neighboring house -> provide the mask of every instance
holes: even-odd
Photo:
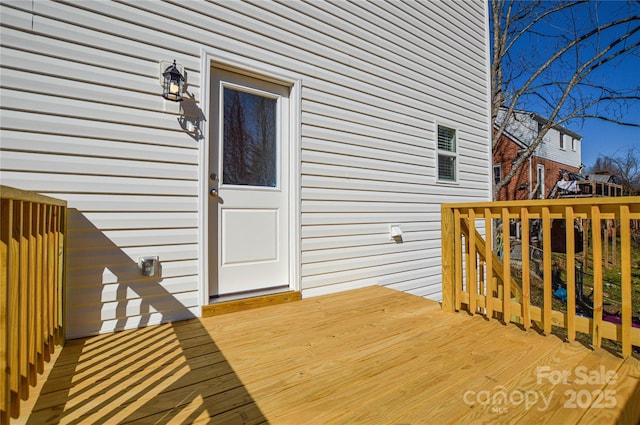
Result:
[[[117,2],[4,1],[0,4],[2,84],[0,175],[1,184],[65,199],[69,204],[66,274],[66,330],[69,338],[200,316],[203,307],[219,299],[294,290],[306,297],[377,284],[436,299],[441,298],[441,202],[488,201],[491,196],[487,3],[478,1],[278,2],[263,1]],[[186,79],[183,103],[163,99],[159,76],[174,61]]]
[[[582,167],[581,158],[581,136],[561,126],[555,126],[547,132],[543,140],[530,157],[520,168],[510,183],[501,190],[496,200],[509,200],[542,199],[548,198],[556,183],[562,176],[564,172],[579,173]],[[547,120],[535,113],[517,111],[493,150],[493,177],[495,183],[499,182],[512,168],[513,163],[536,138],[539,130],[546,124]]]

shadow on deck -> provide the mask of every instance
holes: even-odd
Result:
[[[150,327],[67,342],[53,366],[40,394],[34,396],[30,414],[27,409],[17,423],[37,424],[58,423],[216,423],[329,424],[334,423],[403,424],[488,423],[637,424],[640,419],[640,362],[632,357],[622,358],[600,349],[594,350],[550,336],[462,313],[443,313],[438,303],[382,287],[368,288],[231,314]]]

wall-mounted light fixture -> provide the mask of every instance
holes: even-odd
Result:
[[[161,70],[165,65],[166,67],[162,73],[163,98],[178,102],[183,100],[182,93],[185,79],[174,59],[173,64],[166,66],[167,62],[164,61],[160,62]]]

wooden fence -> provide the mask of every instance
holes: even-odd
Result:
[[[64,343],[63,322],[63,295],[65,250],[66,202],[37,194],[0,185],[0,307],[0,370],[2,374],[0,388],[0,423],[7,424],[10,417],[18,417],[20,399],[27,400],[30,387],[36,384],[37,375],[43,371],[45,361],[49,361],[56,345]]]
[[[633,345],[640,346],[640,329],[634,319],[640,312],[634,311],[632,292],[640,290],[640,284],[632,285],[632,270],[640,271],[640,258],[632,258],[632,232],[638,232],[636,220],[640,219],[640,197],[619,197],[495,202],[486,203],[448,204],[442,206],[443,308],[449,311],[463,310],[521,324],[528,328],[534,324],[549,334],[554,326],[566,329],[567,338],[574,341],[577,332],[590,334],[593,346],[600,347],[604,338],[621,342],[623,355],[631,355]],[[620,274],[618,278],[620,293],[619,317],[604,314],[603,291],[603,241],[612,236],[604,232],[603,224],[612,219],[619,225]],[[590,236],[589,248],[593,269],[593,287],[587,297],[582,292],[581,280],[583,271],[577,265],[583,239]],[[552,299],[559,286],[564,288],[567,303],[554,309]],[[521,252],[517,261],[512,261],[512,245],[520,244]],[[519,241],[511,231],[515,221],[520,226]],[[587,219],[591,232],[581,233],[581,225]],[[559,257],[552,258],[552,252],[565,251]],[[531,298],[534,289],[537,294],[543,294],[537,299]],[[535,278],[541,279],[538,286],[532,285]],[[540,231],[532,232],[532,225]],[[531,247],[534,242],[539,247]],[[635,309],[640,310],[637,302]]]

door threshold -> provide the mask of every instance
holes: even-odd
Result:
[[[288,285],[283,285],[281,286],[276,286],[263,289],[254,290],[231,293],[211,296],[209,300],[209,305],[214,304],[237,300],[250,298],[257,297],[265,295],[271,295],[283,293],[292,291]]]
[[[210,304],[202,307],[202,317],[207,317],[246,310],[272,305],[274,305],[301,300],[302,296],[300,291],[295,291],[287,290],[283,292],[273,293],[268,293],[264,295],[260,295],[257,293],[231,294],[226,296],[218,297]]]

